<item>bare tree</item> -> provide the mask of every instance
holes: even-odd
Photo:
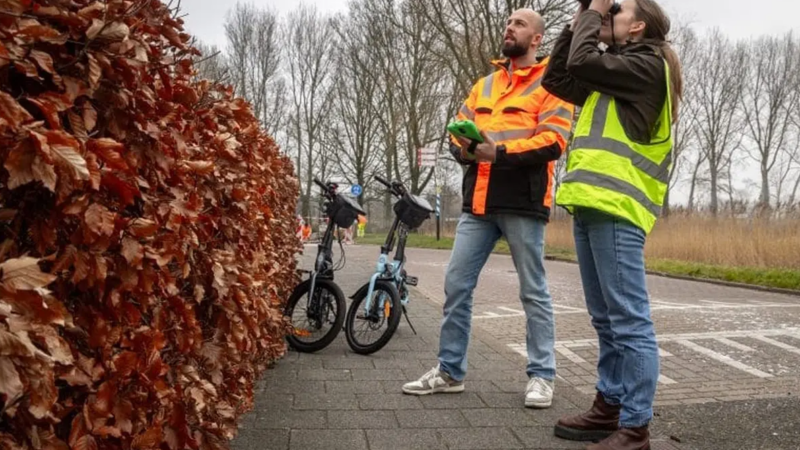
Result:
[[[336,52],[336,73],[332,125],[329,142],[336,153],[335,164],[342,176],[352,184],[366,185],[375,173],[382,156],[381,150],[379,119],[381,105],[379,101],[381,88],[380,77],[376,70],[378,63],[375,53],[369,51],[371,46],[369,24],[372,19],[361,3],[350,3],[349,16],[336,18],[334,28],[339,37],[340,44]],[[362,191],[358,201],[363,204],[368,193]]]
[[[683,99],[679,107],[679,117],[673,128],[673,144],[672,155],[673,165],[669,175],[667,195],[664,200],[662,214],[666,218],[671,212],[670,193],[675,187],[679,179],[679,174],[686,163],[686,153],[689,148],[696,144],[695,136],[697,101],[696,90],[699,85],[696,80],[697,76],[698,53],[700,44],[697,36],[693,29],[685,25],[676,27],[675,35],[675,44],[681,64],[684,81],[684,88]]]
[[[718,195],[720,191],[720,180],[725,180],[725,168],[730,166],[732,153],[740,144],[742,137],[741,129],[742,125],[738,107],[743,83],[743,70],[746,65],[745,54],[741,46],[736,46],[716,28],[708,34],[701,48],[699,56],[702,62],[697,69],[698,90],[696,94],[698,103],[696,135],[709,169],[710,193],[710,207],[712,214],[716,215],[719,210]]]
[[[575,0],[407,0],[414,11],[422,14],[426,22],[438,36],[438,39],[442,44],[436,54],[440,62],[450,70],[451,76],[456,84],[455,93],[462,98],[467,95],[474,81],[492,72],[491,60],[499,58],[506,19],[517,8],[529,7],[540,13],[545,21],[546,33],[541,52],[542,56],[547,54],[557,35],[570,19],[577,6]]]
[[[334,50],[337,45],[337,37],[329,18],[319,13],[316,7],[302,4],[289,14],[284,32],[289,80],[289,93],[292,111],[289,135],[297,153],[296,170],[303,184],[302,213],[306,218],[311,214],[310,201],[314,177],[326,178],[330,168],[331,154],[321,147],[322,141],[321,134],[326,128],[334,93],[332,80],[335,68]]]
[[[227,84],[230,81],[225,56],[217,46],[210,46],[201,42],[197,42],[192,45],[199,50],[202,55],[195,58],[194,63],[198,79],[207,79],[219,83]]]
[[[225,31],[228,42],[227,61],[236,94],[246,99],[251,103],[254,113],[268,132],[274,135],[283,125],[286,104],[285,83],[279,72],[282,55],[280,47],[280,22],[276,12],[268,8],[257,8],[250,4],[238,4],[228,13],[225,24]]]
[[[768,209],[770,205],[770,176],[789,137],[792,116],[796,114],[800,93],[793,81],[799,69],[797,43],[790,32],[782,37],[765,36],[750,42],[747,48],[748,63],[744,66],[748,72],[744,78],[741,100],[741,108],[745,121],[748,140],[752,145],[748,150],[749,156],[759,164],[761,179],[761,189],[759,199],[759,208]]]

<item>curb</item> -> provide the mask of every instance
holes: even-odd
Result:
[[[796,290],[780,288],[775,288],[769,287],[714,279],[694,277],[682,275],[678,275],[650,270],[646,270],[647,274],[661,277],[687,281],[693,281],[729,287],[739,288],[758,291],[795,296],[800,298],[800,290]],[[545,260],[577,264],[577,262],[566,258],[562,258],[554,256],[545,256]]]

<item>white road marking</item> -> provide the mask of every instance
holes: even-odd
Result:
[[[525,315],[525,312],[521,310],[500,306],[498,309],[508,312],[513,313],[519,315]]]
[[[796,335],[800,336],[800,328],[781,328],[777,329],[739,330],[698,333],[672,334],[657,334],[657,339],[659,343],[666,342],[672,342],[680,340],[727,338],[762,336],[768,336],[787,335],[792,336]],[[574,344],[595,345],[597,341],[596,337],[591,339],[586,339],[562,341],[556,341],[555,345],[566,345],[567,343]]]
[[[767,343],[785,350],[792,353],[800,354],[800,349],[797,348],[779,341],[774,340],[763,336],[754,335],[749,337]]]
[[[675,355],[673,355],[667,351],[659,347],[659,356],[662,357],[671,357]]]
[[[555,349],[556,351],[571,361],[577,364],[588,363],[587,361],[575,353],[571,350],[565,347],[561,346],[556,346]]]
[[[753,352],[756,351],[752,348],[747,346],[731,340],[727,338],[715,338],[715,340],[719,342],[742,351],[749,352]]]
[[[675,341],[675,342],[717,361],[743,371],[760,378],[771,378],[773,375],[748,366],[727,356],[704,347],[684,339],[680,339]]]
[[[658,381],[660,384],[669,385],[677,384],[678,383],[674,380],[659,373],[659,377]]]

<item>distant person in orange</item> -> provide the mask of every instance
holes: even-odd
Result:
[[[367,221],[367,220],[365,215],[359,215],[358,218],[358,226],[357,237],[363,237],[365,234],[365,229]]]
[[[302,237],[303,242],[307,242],[310,238],[312,231],[311,227],[309,223],[307,223],[303,226]]]

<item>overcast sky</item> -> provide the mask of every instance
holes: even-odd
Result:
[[[671,15],[691,20],[698,29],[718,27],[731,37],[739,38],[762,34],[778,34],[793,29],[800,34],[800,3],[795,0],[661,0],[661,4],[666,8]],[[183,0],[182,9],[187,15],[184,19],[189,32],[205,42],[223,47],[225,43],[223,24],[225,14],[230,7],[235,4],[235,0]],[[245,2],[261,6],[271,7],[282,13],[288,12],[298,4],[297,0],[245,0]],[[322,11],[342,11],[346,9],[347,0],[307,0],[306,3],[313,3]]]

